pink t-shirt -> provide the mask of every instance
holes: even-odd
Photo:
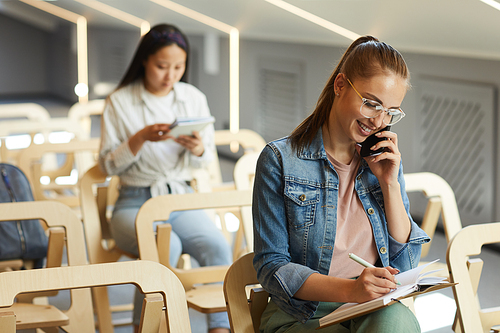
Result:
[[[365,267],[349,258],[348,254],[352,252],[370,263],[375,264],[378,258],[378,255],[373,235],[372,227],[360,200],[358,197],[354,187],[356,177],[360,162],[360,157],[356,151],[350,165],[343,164],[335,160],[332,156],[327,153],[328,158],[333,165],[339,177],[338,205],[337,210],[337,224],[336,235],[333,254],[329,271],[329,275],[344,278],[351,278],[359,276]]]

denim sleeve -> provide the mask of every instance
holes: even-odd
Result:
[[[295,308],[310,307],[310,302],[293,299],[294,295],[308,277],[315,271],[306,266],[291,262],[289,250],[289,239],[287,221],[285,212],[284,187],[281,155],[276,147],[268,145],[263,150],[258,160],[256,170],[253,195],[254,247],[254,266],[257,272],[258,280],[267,291],[275,297]]]
[[[406,191],[402,165],[399,171],[398,180],[400,184],[402,197],[404,206],[411,223],[411,230],[409,240],[407,243],[400,243],[394,239],[389,234],[389,244],[390,252],[389,254],[390,266],[397,268],[401,271],[405,271],[417,267],[419,263],[422,244],[429,242],[430,238],[413,220],[410,213],[410,203]]]

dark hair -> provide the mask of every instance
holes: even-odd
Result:
[[[289,139],[293,148],[299,153],[307,146],[311,144],[317,132],[326,121],[328,127],[328,121],[335,97],[334,84],[336,78],[338,74],[343,73],[352,81],[358,78],[370,78],[380,73],[389,72],[396,74],[406,80],[408,90],[410,87],[410,74],[406,64],[402,56],[396,49],[372,36],[362,36],[354,41],[345,52],[326,84],[319,98],[314,110],[291,134]]]
[[[181,79],[182,82],[187,82],[187,78],[189,54],[189,45],[186,36],[175,26],[167,24],[162,24],[154,26],[148,33],[143,36],[136,50],[134,57],[125,74],[118,85],[117,90],[128,85],[138,79],[144,77],[145,71],[143,63],[148,57],[156,52],[163,47],[175,44],[181,48],[186,52],[186,64],[185,71]]]

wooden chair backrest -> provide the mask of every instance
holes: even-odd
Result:
[[[48,173],[43,170],[41,162],[43,156],[48,153],[59,153],[74,154],[76,164],[76,168],[80,177],[92,166],[96,163],[94,155],[99,151],[100,139],[92,139],[82,141],[74,140],[67,143],[56,144],[46,143],[38,145],[32,145],[22,151],[19,161],[19,166],[27,176],[31,183],[33,188],[34,196],[36,200],[57,200],[62,202],[71,207],[80,207],[80,201],[77,195],[63,195],[55,197],[47,197],[45,193],[46,189],[54,190],[71,188],[77,192],[77,185],[70,186],[66,185],[62,186],[58,185],[52,182],[58,174]],[[43,175],[48,175],[51,179],[51,183],[48,185],[41,184],[40,179]],[[73,165],[70,166],[73,170]]]
[[[440,214],[441,216],[446,237],[448,242],[462,229],[461,221],[455,196],[452,188],[443,178],[433,173],[427,172],[421,172],[417,173],[409,173],[404,175],[406,186],[406,192],[421,192],[430,199],[422,223],[422,229],[432,238],[436,228]],[[430,242],[422,247],[422,258],[426,255],[430,246]]]
[[[0,104],[0,119],[19,118],[26,118],[35,121],[42,121],[50,119],[50,115],[46,108],[36,103],[11,103],[7,104]]]
[[[118,190],[116,186],[112,187],[103,185],[107,182],[107,177],[100,169],[98,165],[95,165],[84,174],[79,183],[82,217],[86,238],[87,249],[90,263],[92,264],[99,263],[114,262],[118,260],[123,253],[110,244],[112,239],[109,229],[106,215],[106,211],[108,204],[114,205],[114,202],[109,202],[108,197],[116,198]],[[102,192],[100,197],[98,197],[99,190],[105,188],[107,190]],[[102,185],[95,189],[94,186],[98,184]],[[111,195],[110,192],[116,192]]]
[[[240,129],[238,133],[233,133],[228,130],[219,130],[215,131],[215,146],[222,146],[234,144],[239,144],[243,149],[245,154],[253,151],[260,152],[264,147],[266,143],[264,139],[257,133],[251,130],[245,129]],[[215,159],[208,167],[208,172],[209,182],[211,186],[219,186],[223,182],[219,159],[217,154],[215,154]]]
[[[16,103],[12,104],[0,104],[0,118],[3,120],[10,119],[10,120],[22,118],[23,121],[35,122],[45,122],[50,120],[50,113],[41,105],[34,103]],[[0,157],[0,161],[10,163],[16,164],[18,151],[6,149],[6,140],[3,136],[1,140]],[[31,136],[31,140],[33,141],[34,134],[30,132]]]
[[[234,169],[233,174],[236,190],[252,190],[254,181],[257,161],[260,155],[260,151],[258,152],[251,152],[240,157],[236,163]],[[243,226],[243,230],[246,244],[246,252],[253,252],[253,222],[251,212],[251,207],[242,207],[241,212],[241,222]]]
[[[447,263],[450,275],[450,281],[458,284],[453,287],[457,310],[458,323],[462,333],[490,332],[491,327],[495,325],[500,325],[500,307],[485,309],[481,309],[479,303],[476,298],[476,292],[480,274],[470,273],[473,272],[480,272],[483,263],[479,263],[480,268],[471,270],[472,265],[478,263],[477,259],[469,260],[469,256],[475,256],[480,254],[483,245],[487,244],[500,243],[500,222],[492,223],[478,224],[467,226],[457,233],[448,245],[447,256]]]
[[[86,252],[85,247],[83,229],[80,221],[73,211],[67,206],[61,203],[53,201],[35,201],[33,202],[27,202],[5,203],[0,204],[0,221],[4,221],[34,219],[39,219],[43,221],[48,228],[64,228],[66,235],[66,250],[68,265],[72,266],[83,265],[87,264]],[[65,312],[70,319],[70,324],[64,328],[69,332],[74,332],[89,331],[94,328],[94,320],[91,295],[89,289],[80,289],[76,290],[71,290],[71,307]],[[3,286],[1,290],[14,288]],[[8,301],[12,302],[13,298],[9,298]],[[3,272],[0,276],[7,273]]]
[[[85,103],[77,102],[71,106],[68,112],[68,118],[76,122],[79,122],[83,129],[88,140],[91,136],[91,116],[98,115],[102,115],[105,105],[105,99],[97,99],[95,100],[91,100]]]
[[[162,307],[166,308],[164,315],[168,325],[168,332],[175,333],[183,333],[191,331],[184,289],[176,276],[169,270],[161,264],[147,261],[131,261],[123,262],[53,268],[34,270],[7,272],[0,274],[0,308],[12,305],[15,296],[19,293],[69,289],[73,291],[88,290],[83,288],[125,284],[135,284],[144,294],[162,294],[161,305],[156,315],[149,318],[156,322],[143,332],[149,333],[158,332]],[[95,332],[92,319],[92,326],[81,327],[74,332]]]
[[[269,294],[258,285],[257,275],[253,265],[254,252],[250,252],[239,258],[231,265],[226,274],[223,287],[230,324],[232,332],[243,333],[259,333],[260,320],[263,312],[268,303]],[[250,298],[248,294],[248,286],[251,286]]]
[[[187,270],[177,268],[170,265],[168,251],[170,248],[160,241],[160,234],[161,226],[158,226],[158,243],[162,243],[162,247],[158,247],[153,230],[153,223],[156,221],[164,221],[169,219],[171,213],[175,211],[193,210],[200,209],[214,209],[228,207],[236,207],[251,206],[252,200],[251,191],[234,191],[227,191],[208,193],[196,193],[160,196],[149,199],[140,209],[136,218],[136,229],[140,259],[145,260],[149,260],[162,263],[173,271],[179,278],[187,290],[191,289],[195,283],[204,283],[219,282],[223,280],[227,267],[225,266],[218,266],[195,268]],[[200,271],[214,270],[218,267],[221,267],[218,274],[200,274]]]

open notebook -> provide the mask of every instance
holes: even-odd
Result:
[[[401,284],[398,288],[380,297],[364,303],[348,303],[344,304],[329,314],[319,319],[320,328],[331,325],[366,314],[386,306],[388,306],[401,299],[414,296],[452,286],[455,283],[449,283],[444,277],[428,276],[440,270],[431,271],[420,274],[424,268],[439,260],[435,260],[426,264],[405,272],[394,275]]]

